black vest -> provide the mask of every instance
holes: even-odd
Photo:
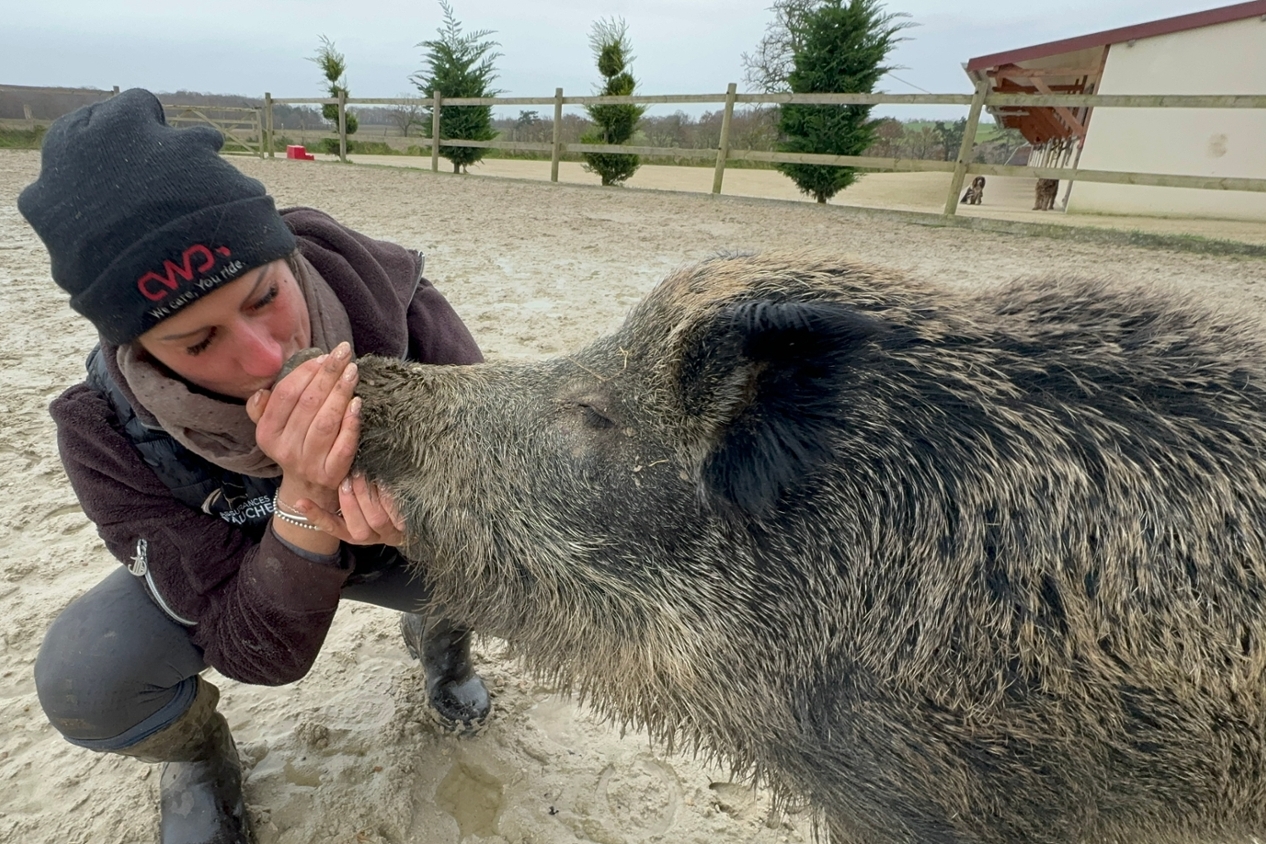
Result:
[[[262,536],[272,514],[272,499],[281,478],[261,478],[243,475],[219,467],[185,447],[162,428],[150,427],[143,423],[110,375],[98,345],[87,358],[87,385],[104,395],[117,415],[120,429],[137,448],[144,461],[178,500],[199,511],[218,516],[256,539]]]

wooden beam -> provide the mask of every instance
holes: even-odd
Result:
[[[998,92],[986,96],[986,107],[1030,107],[1063,105],[1069,107],[1150,108],[1266,108],[1266,95],[1146,95],[1056,94],[1050,95],[1014,92]]]
[[[706,148],[654,147],[596,144],[572,143],[563,143],[563,152],[576,153],[625,154],[644,156],[660,156],[672,158],[715,159],[718,151]]]
[[[1069,107],[1094,106],[1112,107],[1249,108],[1266,108],[1266,95],[1135,95],[1037,94],[1018,91],[997,91],[987,95],[985,105],[990,108],[1064,105]],[[735,104],[848,104],[869,105],[886,104],[955,105],[970,106],[972,96],[953,94],[736,94]],[[725,103],[725,94],[711,95],[686,95],[607,97],[568,97],[563,100],[566,105],[622,104]],[[468,98],[445,100],[447,105],[475,105],[554,104],[554,98]],[[361,105],[415,103],[413,98],[347,98],[346,104]],[[273,104],[338,104],[337,98],[273,98]],[[1062,86],[1052,86],[1054,92]]]
[[[727,157],[727,161],[762,161],[776,163],[794,163],[849,166],[878,170],[905,172],[938,172],[953,173],[956,164],[952,162],[917,159],[901,159],[855,156],[841,156],[821,154],[767,152],[764,151],[731,150]],[[971,168],[977,165],[970,165],[967,172],[972,172]]]
[[[1064,137],[1069,131],[1056,118],[1055,114],[1049,109],[1035,109],[1026,115],[1016,119],[1017,127],[1029,142],[1036,145],[1045,143],[1053,138]]]
[[[727,90],[727,98],[723,114],[721,131],[714,170],[714,177],[712,191],[714,195],[720,194],[722,189],[726,158],[729,151],[729,136],[736,93],[736,83],[729,83]]]
[[[431,168],[432,172],[438,172],[438,165],[440,141],[440,130],[442,99],[439,88],[433,88],[432,110],[433,108],[432,122],[431,153]]]
[[[991,84],[987,79],[981,78],[976,81],[973,99],[957,156],[944,211],[945,216],[954,216],[959,202],[959,195],[966,175],[979,125],[979,119],[986,93],[991,88]]]
[[[1108,65],[1108,47],[1105,46],[1099,54],[1099,73],[1095,78],[1088,86],[1092,94],[1099,94],[1099,83],[1103,81],[1103,71]],[[1086,131],[1090,132],[1090,118],[1094,116],[1095,110],[1090,106],[1083,106],[1086,118],[1081,124],[1086,127]],[[1077,149],[1077,157],[1081,158],[1081,150]],[[1081,143],[1085,144],[1085,138],[1083,138]]]
[[[1034,177],[1114,184],[1262,192],[1266,192],[1266,178],[1209,177],[1111,171],[1085,170],[1073,168],[1024,167],[1005,165],[972,164],[968,166],[968,174]]]
[[[346,119],[346,91],[340,90],[337,100],[338,105],[337,112],[337,125],[339,136],[339,158],[342,163],[347,163],[347,142]]]
[[[1018,77],[1032,79],[1050,77],[1097,77],[1100,72],[1100,68],[1025,68],[1013,65],[988,70],[988,76],[997,78],[1008,77],[1013,78]]]
[[[265,118],[266,122],[265,129],[268,159],[274,158],[275,137],[274,134],[275,126],[274,121],[273,102],[270,92],[265,92],[264,101],[265,99]]]
[[[552,143],[538,142],[477,141],[457,139],[442,139],[442,147],[456,147],[494,149],[512,151],[551,152],[553,148]],[[710,157],[714,153],[710,150],[705,150]]]
[[[907,104],[970,105],[971,95],[945,94],[830,93],[801,94],[780,93],[776,94],[736,94],[735,103],[845,105]],[[646,95],[565,97],[565,105],[661,104],[722,103],[726,101],[726,94],[703,94],[699,95]],[[446,105],[465,106],[540,104],[552,103],[553,99],[543,98],[459,98],[445,99]],[[392,100],[372,99],[373,100],[348,101],[366,104],[390,102]]]
[[[1079,137],[1084,139],[1085,135],[1085,129],[1080,120],[1066,106],[1056,105],[1054,108],[1056,112],[1065,122],[1070,129]],[[1033,78],[1031,80],[1034,86],[1043,94],[1052,94],[1051,89],[1041,79]]]
[[[551,181],[557,183],[558,179],[562,145],[561,138],[561,128],[563,113],[563,90],[560,86],[555,92],[553,118],[553,125],[551,150]]]

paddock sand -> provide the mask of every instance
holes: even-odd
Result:
[[[956,212],[960,217],[1141,232],[1160,235],[1188,235],[1266,245],[1266,221],[1179,217],[1069,214],[1058,211],[1033,211],[1035,178],[989,176],[983,204],[976,206],[958,204]],[[833,205],[934,214],[943,213],[952,174],[940,172],[870,173],[828,202]],[[814,200],[799,192],[792,181],[776,170],[727,168],[723,176],[722,195],[774,199],[810,203]],[[697,166],[643,165],[628,182],[630,188],[711,193],[715,169]],[[486,159],[470,167],[468,175],[546,181],[551,178],[550,162],[509,159]],[[430,169],[430,157],[353,155],[348,157],[354,164]],[[575,162],[560,162],[559,182],[598,186],[601,179]],[[1059,196],[1060,208],[1069,186],[1063,182]],[[451,164],[441,158],[440,169],[451,173]],[[327,162],[337,161],[337,156],[317,156]]]
[[[496,699],[496,715],[484,734],[462,741],[437,734],[425,715],[422,677],[401,646],[394,613],[348,602],[339,612],[325,648],[309,677],[284,688],[249,687],[214,675],[247,767],[246,794],[262,844],[342,843],[557,842],[800,842],[812,840],[806,816],[769,817],[767,797],[688,757],[665,753],[636,731],[605,724],[507,659],[503,643],[485,638],[476,650]],[[954,285],[987,284],[1062,268],[1178,285],[1241,310],[1261,308],[1266,261],[937,228],[864,218],[811,204],[432,175],[423,171],[235,158],[236,165],[265,182],[281,203],[318,206],[365,233],[427,251],[428,275],[458,308],[492,360],[530,360],[578,346],[615,327],[627,309],[669,270],[718,251],[811,246],[836,250]],[[62,606],[115,567],[78,507],[59,464],[46,404],[79,378],[94,335],[49,280],[46,254],[15,208],[16,194],[38,174],[37,153],[0,151],[0,340],[3,473],[0,477],[0,534],[5,560],[0,579],[0,842],[146,842],[156,840],[157,767],[71,747],[45,722],[33,691],[32,666],[43,632]]]

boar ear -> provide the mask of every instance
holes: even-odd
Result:
[[[760,300],[725,306],[693,344],[683,363],[683,387],[688,412],[713,420],[717,426],[702,466],[702,480],[708,490],[755,516],[769,511],[785,491],[831,456],[833,431],[839,426],[841,388],[853,377],[871,342],[888,331],[883,321],[839,303]]]

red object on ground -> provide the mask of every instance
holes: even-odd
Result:
[[[315,160],[315,155],[306,152],[304,145],[288,145],[286,151],[286,156],[288,159],[303,160]]]

